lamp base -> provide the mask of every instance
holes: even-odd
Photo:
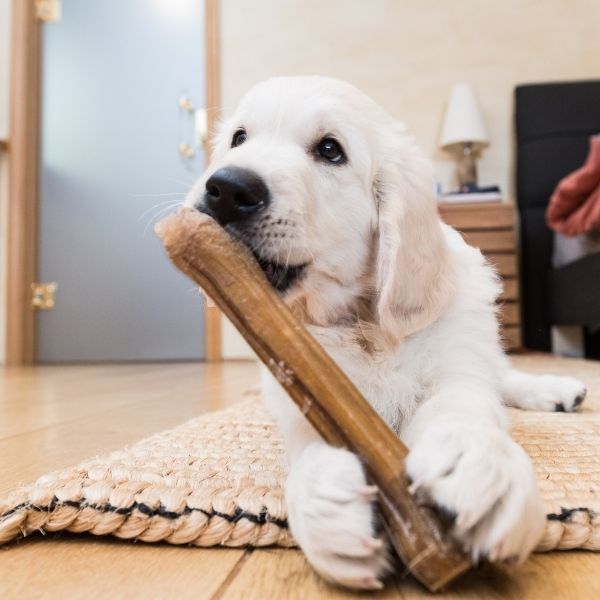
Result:
[[[477,186],[477,169],[473,144],[469,143],[462,144],[462,153],[459,158],[457,165],[457,176],[459,187],[468,186]]]

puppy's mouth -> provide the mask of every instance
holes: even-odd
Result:
[[[249,238],[233,226],[225,226],[226,231],[247,248],[253,255],[265,276],[268,281],[276,291],[282,294],[289,290],[303,275],[309,263],[305,263],[294,265],[286,264],[282,264],[262,256],[255,250],[253,240]]]
[[[262,271],[269,282],[278,292],[283,293],[287,291],[302,276],[307,264],[295,265],[283,265],[263,258],[253,251],[253,253]]]

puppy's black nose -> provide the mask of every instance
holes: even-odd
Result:
[[[270,199],[268,189],[262,178],[252,171],[237,167],[226,167],[217,170],[206,182],[205,204],[212,216],[222,225],[232,222],[245,220],[251,217],[268,206]]]

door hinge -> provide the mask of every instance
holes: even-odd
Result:
[[[46,283],[34,283],[31,284],[32,296],[31,305],[34,310],[52,310],[55,306],[55,295],[58,285],[56,282]]]
[[[35,0],[35,11],[37,19],[43,22],[56,22],[60,20],[61,16],[61,0]]]

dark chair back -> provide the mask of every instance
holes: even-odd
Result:
[[[515,94],[517,151],[516,182],[517,202],[520,215],[522,305],[524,329],[524,345],[529,348],[547,351],[551,349],[548,292],[548,277],[551,267],[553,236],[545,221],[545,210],[553,190],[562,178],[582,165],[587,155],[589,137],[600,132],[600,80],[575,82],[539,84],[517,86]]]

